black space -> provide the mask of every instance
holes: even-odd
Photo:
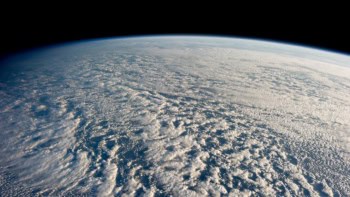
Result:
[[[127,7],[113,5],[112,9],[105,9],[107,5],[105,7],[76,12],[77,8],[67,10],[64,8],[51,6],[52,9],[24,9],[14,12],[5,12],[1,13],[0,57],[5,57],[9,55],[39,47],[65,42],[88,39],[121,36],[164,34],[192,34],[230,36],[265,39],[292,43],[350,54],[350,32],[345,22],[340,21],[347,17],[331,18],[329,13],[322,13],[318,15],[307,14],[303,15],[297,10],[287,12],[288,17],[282,17],[284,10],[277,13],[266,11],[258,12],[253,15],[241,11],[237,8],[228,10],[208,9],[200,13],[187,10],[164,9],[160,12],[152,10],[140,12],[134,11]]]

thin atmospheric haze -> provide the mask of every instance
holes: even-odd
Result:
[[[305,47],[265,41],[232,38],[193,36],[152,36],[75,42],[39,49],[14,56],[1,63],[0,78],[0,196],[170,196],[346,196],[350,194],[350,56]]]

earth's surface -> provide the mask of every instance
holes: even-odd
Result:
[[[200,196],[275,195],[295,196],[350,195],[350,56],[308,48],[262,41],[212,37],[174,37],[145,37],[89,41],[63,45],[34,51],[16,56],[1,63],[0,71],[0,196],[22,195],[27,196],[37,195],[140,196]]]

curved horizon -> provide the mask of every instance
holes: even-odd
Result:
[[[107,40],[122,39],[129,39],[147,37],[202,37],[230,39],[252,40],[255,41],[272,43],[292,46],[311,49],[334,54],[345,56],[350,56],[350,52],[345,51],[332,48],[325,47],[319,46],[314,45],[303,42],[297,42],[289,41],[285,39],[280,39],[266,38],[254,36],[242,36],[223,34],[205,34],[187,33],[175,34],[170,33],[168,34],[142,34],[114,36],[92,37],[90,38],[74,39],[66,41],[59,41],[47,44],[43,44],[39,46],[28,47],[15,52],[11,52],[1,59],[6,59],[20,54],[47,49],[49,48],[62,46],[81,43],[82,42],[90,42]]]

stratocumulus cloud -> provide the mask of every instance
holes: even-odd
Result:
[[[325,195],[350,195],[350,133],[350,61],[349,57],[316,50],[293,46],[249,40],[203,37],[145,37],[84,42],[38,51],[9,60],[2,69],[0,81],[0,195],[96,195],[100,196],[123,195],[166,195],[183,196],[224,195]]]

